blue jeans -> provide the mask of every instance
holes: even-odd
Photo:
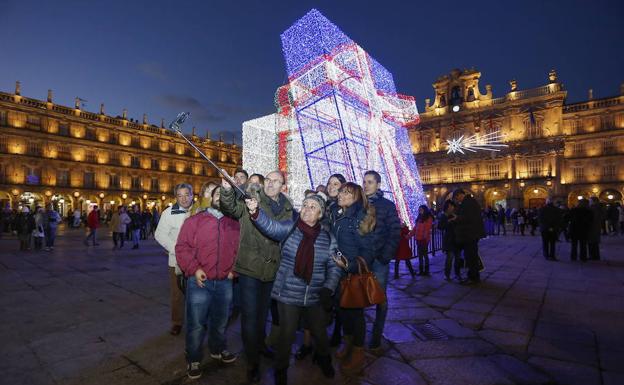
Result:
[[[242,338],[248,366],[253,366],[258,365],[260,360],[259,353],[265,346],[264,341],[266,334],[266,323],[271,301],[271,291],[273,286],[273,282],[263,282],[255,278],[241,274],[239,278],[240,291],[241,325]]]
[[[56,235],[57,227],[48,226],[46,229],[45,233],[46,243],[46,247],[53,247]]]
[[[134,246],[138,247],[139,246],[140,234],[141,229],[134,229],[136,230],[132,230],[132,238]]]
[[[206,332],[207,327],[209,326],[208,346],[211,353],[216,355],[226,349],[225,332],[227,323],[229,306],[232,298],[232,280],[205,280],[203,288],[198,286],[195,277],[189,277],[187,281],[186,304],[186,354],[188,362],[201,362],[203,353],[202,345]]]
[[[379,346],[381,342],[381,338],[383,331],[386,319],[388,308],[387,299],[385,302],[376,306],[376,313],[370,345],[374,347]],[[371,270],[375,275],[381,287],[382,287],[386,292],[389,272],[389,264],[385,264],[376,259],[375,259],[371,266]]]

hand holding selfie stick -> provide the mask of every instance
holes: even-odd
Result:
[[[243,190],[239,187],[231,177],[208,157],[190,140],[182,133],[181,128],[182,125],[186,120],[189,117],[190,113],[186,112],[180,112],[176,118],[169,126],[170,130],[176,133],[181,137],[196,151],[213,167],[215,168],[222,177],[226,181],[239,192],[244,199],[250,199],[251,197]]]

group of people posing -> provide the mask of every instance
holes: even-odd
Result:
[[[45,251],[53,251],[58,226],[62,219],[60,215],[54,208],[52,204],[47,204],[45,210],[42,206],[37,206],[31,211],[30,207],[26,205],[20,207],[18,212],[13,212],[8,204],[0,213],[0,237],[3,232],[15,232],[18,238],[20,244],[19,251],[26,251],[32,248],[36,251],[42,250],[45,243]]]
[[[273,358],[275,384],[286,384],[291,350],[298,328],[304,329],[304,343],[297,352],[296,359],[303,359],[310,353],[326,377],[333,378],[335,373],[329,347],[343,344],[334,355],[345,373],[357,373],[363,368],[366,327],[363,308],[340,307],[340,282],[351,274],[358,274],[358,260],[363,261],[374,274],[381,288],[386,289],[390,264],[410,236],[417,238],[420,275],[429,275],[427,251],[433,221],[426,206],[421,206],[414,230],[402,228],[395,205],[381,192],[381,175],[375,171],[365,172],[363,186],[348,181],[340,174],[330,175],[327,184],[307,193],[298,211],[285,193],[285,180],[282,172],[274,171],[264,176],[239,170],[234,175],[236,187],[225,181],[218,186],[212,182],[202,186],[197,204],[193,204],[192,185],[180,184],[175,187],[176,203],[163,211],[154,237],[169,253],[172,318],[171,335],[180,334],[184,323],[186,335],[187,374],[191,378],[200,378],[204,338],[207,332],[210,357],[226,363],[235,361],[237,357],[227,350],[225,333],[231,308],[240,309],[242,338],[249,382],[260,382],[260,356]],[[463,253],[468,267],[468,282],[479,282],[477,242],[484,232],[478,203],[469,195],[458,189],[454,194],[456,210],[446,218],[447,228],[455,228],[453,252]],[[371,350],[380,349],[387,310],[387,300],[376,306],[375,319],[368,346]],[[334,319],[334,334],[329,338],[326,330]],[[266,327],[269,311],[271,315],[271,331],[267,337]]]

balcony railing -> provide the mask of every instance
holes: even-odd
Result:
[[[531,171],[519,172],[518,175],[519,179],[524,179],[539,178],[550,177],[552,176],[552,172],[546,169],[542,170],[535,170]]]

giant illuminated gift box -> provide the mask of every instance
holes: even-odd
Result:
[[[304,191],[326,183],[330,174],[341,173],[349,180],[362,184],[364,171],[375,170],[382,175],[382,188],[386,197],[395,202],[401,219],[411,227],[414,223],[419,205],[425,202],[418,172],[405,126],[418,121],[418,112],[413,97],[397,94],[392,74],[319,12],[313,9],[282,33],[281,40],[289,78],[288,83],[278,89],[275,98],[278,112],[243,123],[243,167],[250,171],[265,174],[275,169],[282,170],[287,176],[288,193],[296,204],[302,202]]]

